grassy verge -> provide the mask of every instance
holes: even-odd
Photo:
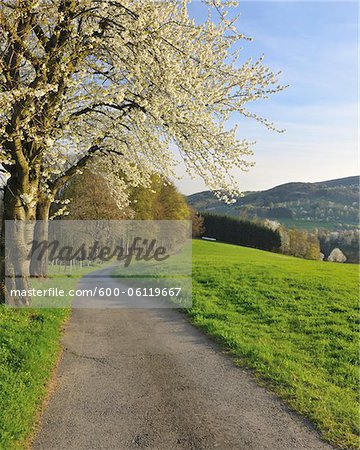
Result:
[[[303,260],[225,244],[194,241],[193,254],[193,308],[187,311],[193,322],[221,342],[238,357],[238,363],[253,369],[264,379],[270,382],[274,390],[287,400],[294,409],[308,417],[320,430],[324,438],[344,448],[359,448],[358,355],[358,266]]]
[[[61,348],[60,339],[63,326],[70,313],[70,308],[59,308],[47,309],[43,308],[15,309],[0,305],[0,449],[9,449],[23,448],[26,444],[26,440],[33,430],[36,423],[37,414],[46,395],[46,386],[51,376]],[[62,289],[70,289],[75,287],[80,277],[96,269],[96,267],[87,267],[76,270],[62,280],[61,285]],[[66,302],[70,304],[71,298]],[[42,282],[41,287],[45,287]]]
[[[46,384],[49,379],[60,350],[60,338],[62,326],[69,314],[69,310],[63,309],[46,310],[18,309],[11,309],[1,305],[0,313],[0,448],[6,449],[21,448],[24,440],[30,433],[35,425],[36,413],[46,394]]]

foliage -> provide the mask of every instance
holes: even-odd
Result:
[[[204,234],[208,237],[216,238],[218,240],[224,242],[253,247],[266,250],[277,251],[280,249],[281,243],[281,239],[279,233],[268,228],[261,224],[252,222],[239,220],[232,217],[211,215],[212,214],[203,214],[205,231]]]
[[[193,308],[188,311],[193,322],[218,340],[238,358],[237,362],[253,369],[263,378],[269,381],[274,390],[287,400],[294,409],[308,417],[319,429],[327,440],[344,448],[358,448],[359,416],[358,387],[359,383],[358,324],[358,267],[354,266],[303,260],[287,256],[218,243],[193,241]]]
[[[185,198],[172,183],[155,174],[151,174],[148,185],[139,187],[126,186],[127,200],[121,205],[114,197],[112,190],[106,177],[101,174],[97,174],[92,170],[86,169],[83,174],[74,176],[61,191],[60,199],[72,199],[67,206],[68,218],[74,220],[119,220],[123,219],[148,220],[184,220],[189,218],[190,213]],[[125,175],[119,173],[120,178]]]
[[[141,187],[129,189],[130,204],[134,211],[134,220],[184,220],[189,218],[189,210],[185,198],[176,188],[174,184],[158,175],[152,174],[150,178],[150,183],[149,187]]]
[[[75,175],[65,186],[61,191],[59,197],[60,202],[63,200],[71,200],[66,207],[66,211],[61,213],[68,216],[72,220],[119,220],[127,217],[127,212],[128,208],[120,210],[115,200],[112,196],[106,180],[100,175],[98,175],[86,169],[82,175]],[[56,203],[53,208],[53,216],[60,215]]]
[[[91,163],[112,182],[124,183],[116,176],[119,169],[125,174],[128,185],[136,187],[148,183],[151,174],[157,172],[167,179],[171,177],[178,162],[176,156],[181,155],[189,174],[201,176],[210,188],[226,190],[232,194],[238,190],[231,169],[247,170],[251,165],[252,146],[250,142],[237,138],[236,128],[228,128],[228,121],[235,112],[275,129],[272,123],[248,111],[248,104],[282,90],[276,75],[263,64],[263,59],[243,61],[232,46],[245,38],[226,17],[233,4],[204,0],[209,9],[209,19],[199,25],[188,15],[187,0],[159,2],[148,0],[0,0],[0,166],[6,177],[4,189],[4,220],[32,221],[36,219],[47,221],[51,204],[64,184]],[[29,238],[19,231],[13,240],[14,264],[21,266],[20,275],[12,283],[25,292],[29,278],[29,264],[24,264]],[[5,299],[4,268],[5,249],[0,247],[0,302]],[[21,297],[15,302],[28,303],[29,298]],[[38,276],[45,275],[39,267]]]
[[[204,224],[204,218],[192,208],[188,206],[190,213],[190,219],[192,222],[192,237],[194,238],[199,237],[203,235],[205,231]]]
[[[287,230],[284,227],[280,226],[279,230],[282,240],[282,253],[301,258],[307,259],[320,260],[320,245],[319,241],[317,237],[314,233],[306,232],[307,231],[293,229]]]

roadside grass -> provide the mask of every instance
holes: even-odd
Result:
[[[200,241],[193,241],[193,307],[187,311],[193,323],[218,340],[235,355],[238,364],[250,368],[264,380],[297,411],[310,419],[318,428],[325,439],[343,448],[359,448],[359,409],[358,284],[358,266],[305,260],[232,245]]]
[[[46,384],[50,377],[60,350],[60,336],[62,327],[69,314],[69,310],[61,309],[48,310],[44,309],[18,309],[8,308],[2,305],[0,311],[0,448],[7,449],[23,448],[24,440],[32,432],[36,419],[36,413],[46,394]]]
[[[46,387],[56,363],[61,347],[60,340],[63,327],[70,314],[70,308],[28,308],[20,309],[0,305],[0,449],[8,450],[27,447],[26,440],[33,431],[36,424],[37,416],[47,392]],[[70,289],[75,287],[80,277],[94,270],[99,267],[78,268],[61,281],[61,288]],[[67,303],[71,304],[71,299],[67,299]],[[41,287],[45,286],[43,281]]]

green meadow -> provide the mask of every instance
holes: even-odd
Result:
[[[318,428],[325,439],[344,448],[359,448],[359,400],[358,393],[359,383],[358,272],[358,265],[330,263],[304,260],[247,248],[213,242],[193,241],[193,308],[187,311],[192,321],[230,350],[239,365],[253,369],[255,375],[264,380],[294,409],[309,418]]]

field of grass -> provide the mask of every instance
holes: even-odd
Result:
[[[7,450],[24,447],[25,441],[33,430],[36,423],[37,414],[46,395],[46,386],[52,373],[60,351],[60,339],[63,326],[70,313],[70,309],[60,308],[47,309],[43,308],[21,309],[11,308],[0,304],[0,449]],[[74,289],[79,277],[99,267],[85,267],[74,270],[71,275],[67,274],[61,282],[61,289]],[[71,299],[67,299],[67,303],[70,303]],[[34,287],[39,287],[34,282]],[[45,287],[42,283],[40,287]]]
[[[187,310],[193,322],[219,341],[237,357],[238,364],[251,368],[297,411],[306,416],[318,427],[324,438],[344,448],[359,448],[359,414],[358,391],[359,381],[358,356],[358,266],[303,260],[286,256],[225,244],[200,241],[193,241],[193,309]]]

